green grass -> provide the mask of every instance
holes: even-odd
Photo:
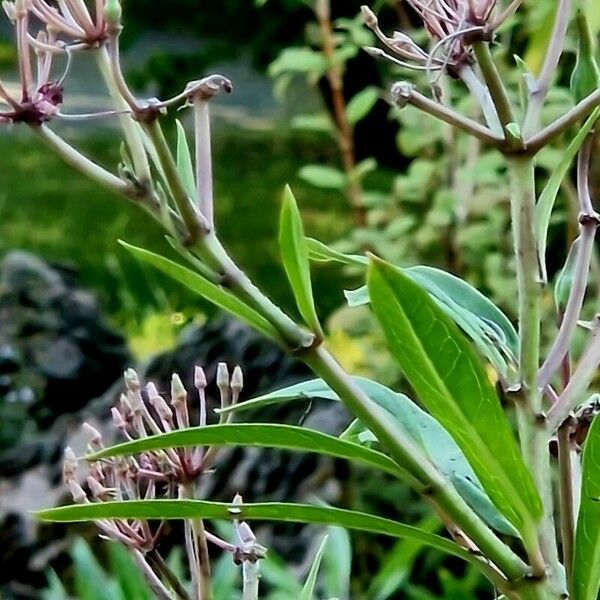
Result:
[[[50,260],[70,263],[79,270],[83,283],[97,292],[106,310],[121,324],[140,319],[141,313],[158,309],[193,310],[201,305],[177,286],[140,267],[117,244],[118,239],[160,251],[169,252],[159,227],[135,207],[99,189],[46,151],[24,127],[0,134],[0,256],[14,247],[30,250]],[[305,184],[296,177],[299,167],[307,162],[332,160],[321,140],[276,131],[252,132],[229,126],[217,127],[214,145],[215,161],[215,191],[218,227],[222,238],[240,264],[278,300],[290,307],[291,297],[279,261],[276,240],[280,195],[285,183],[292,183],[303,213],[307,233],[328,241],[338,238],[351,226],[343,197],[335,192],[322,192]],[[114,169],[118,161],[118,149],[109,130],[94,131],[77,141],[78,145],[100,162]],[[342,302],[341,287],[322,286],[336,271],[318,268],[315,274],[315,289],[326,289],[326,294],[318,294],[319,309],[326,314]]]

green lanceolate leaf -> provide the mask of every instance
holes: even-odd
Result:
[[[570,86],[575,102],[579,102],[600,87],[600,70],[595,58],[595,48],[594,39],[584,11],[580,8],[577,12],[576,20],[578,31],[578,37],[577,56],[576,63],[571,76]]]
[[[337,262],[346,265],[365,267],[368,265],[368,259],[366,256],[358,255],[348,255],[337,251],[317,240],[312,238],[306,238],[306,243],[309,255],[309,259],[318,262]]]
[[[574,272],[581,244],[581,238],[577,237],[573,242],[570,249],[564,266],[556,280],[554,288],[554,300],[557,311],[561,312],[565,310],[573,283]]]
[[[600,587],[600,419],[596,418],[593,422],[586,441],[583,454],[581,501],[576,528],[574,558],[572,567],[573,579],[571,592],[574,600],[597,600]]]
[[[518,355],[519,342],[517,333],[513,325],[500,309],[493,304],[490,300],[475,288],[463,280],[445,271],[427,266],[416,266],[405,270],[407,275],[420,284],[435,298],[450,307],[451,301],[474,317],[483,322],[483,325],[478,325],[486,335],[495,340],[509,351],[515,359]]]
[[[456,443],[445,429],[430,415],[425,412],[406,396],[395,392],[376,382],[360,377],[353,377],[354,382],[370,398],[388,413],[390,417],[405,436],[412,438],[416,445],[421,448],[441,472],[453,485],[475,512],[494,529],[508,535],[518,535],[509,522],[501,515],[485,492],[477,476]],[[226,411],[241,411],[265,406],[269,404],[283,402],[303,398],[320,398],[339,401],[338,395],[321,379],[314,379],[287,387],[239,404]],[[341,437],[345,440],[366,445],[377,443],[377,438],[356,420]]]
[[[304,586],[303,587],[299,600],[313,600],[319,571],[328,540],[328,536],[327,535],[323,537],[311,566]]]
[[[535,208],[535,232],[538,243],[539,263],[541,267],[541,273],[543,280],[547,282],[546,252],[548,229],[552,212],[561,184],[578,152],[600,115],[600,108],[597,108],[588,118],[566,149],[560,162],[550,176],[540,196]]]
[[[416,266],[403,269],[404,273],[421,285],[439,305],[475,343],[479,350],[503,376],[507,374],[507,365],[505,357],[511,362],[516,363],[519,349],[518,336],[514,327],[505,314],[480,292],[468,283],[449,273],[429,266]],[[307,239],[310,260],[325,262],[333,262],[360,267],[369,264],[366,256],[344,254],[334,250],[317,240]],[[349,307],[369,304],[369,294],[366,285],[354,290],[344,291]]]
[[[505,315],[490,301],[477,290],[465,282],[448,273],[429,267],[420,266],[404,269],[403,272],[426,290],[439,307],[456,323],[473,342],[481,354],[487,358],[497,371],[504,376],[508,375],[508,361],[515,364],[518,353],[518,341],[515,329]],[[368,287],[363,286],[355,290],[348,290],[344,292],[349,306],[353,307],[370,303]]]
[[[194,198],[196,194],[196,187],[194,175],[194,169],[184,128],[179,120],[176,120],[177,130],[177,150],[176,154],[177,162],[177,169],[186,191],[190,198]]]
[[[242,446],[276,448],[286,450],[312,452],[345,459],[404,478],[404,473],[395,462],[383,454],[364,447],[317,431],[302,427],[288,425],[243,423],[235,424],[212,425],[173,431],[111,446],[97,453],[87,456],[87,460],[95,460],[111,456],[125,456],[158,449],[209,445],[213,446]]]
[[[149,264],[168,276],[177,281],[212,303],[246,322],[269,338],[278,339],[278,333],[263,317],[220,286],[210,281],[201,275],[153,252],[119,241],[119,243],[143,263]]]
[[[298,308],[307,325],[316,333],[323,336],[314,303],[310,273],[310,267],[301,217],[293,193],[287,185],[284,191],[280,222],[279,242],[284,267],[295,297]]]
[[[383,329],[389,345],[405,376],[420,400],[456,441],[470,463],[487,493],[497,507],[527,540],[531,541],[535,522],[540,518],[542,511],[541,502],[529,473],[522,459],[496,393],[474,351],[453,321],[431,300],[426,291],[395,267],[376,258],[369,267],[368,284],[372,307]]]
[[[145,500],[141,501],[118,501],[58,507],[37,512],[38,519],[54,522],[84,522],[102,519],[137,519],[152,520],[207,519],[224,520],[241,519],[249,521],[263,521],[267,520],[297,523],[309,523],[342,527],[350,530],[361,531],[392,537],[412,539],[424,545],[458,557],[475,564],[479,564],[479,558],[443,537],[381,517],[350,510],[305,504],[279,503],[231,504],[193,500]]]

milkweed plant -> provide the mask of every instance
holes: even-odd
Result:
[[[105,447],[99,432],[90,429],[89,475],[86,490],[78,483],[75,454],[66,451],[65,478],[76,504],[41,511],[40,519],[65,522],[95,521],[103,535],[130,548],[158,598],[188,598],[154,554],[154,542],[164,520],[183,519],[194,599],[211,599],[208,543],[229,552],[244,568],[244,599],[260,597],[257,573],[264,551],[248,524],[258,519],[334,525],[384,536],[410,539],[473,564],[504,598],[527,600],[558,599],[595,600],[600,586],[600,421],[593,420],[598,404],[590,388],[600,360],[600,315],[587,322],[581,315],[600,216],[593,207],[588,180],[595,123],[600,113],[599,72],[588,27],[571,0],[557,0],[553,30],[539,73],[533,75],[518,56],[514,66],[522,82],[521,102],[498,70],[495,33],[520,7],[522,0],[406,0],[421,21],[430,42],[425,49],[403,32],[386,33],[369,7],[362,7],[364,21],[381,43],[369,54],[427,74],[431,85],[425,90],[405,81],[394,84],[389,95],[399,109],[409,105],[496,150],[503,157],[510,186],[510,203],[518,295],[518,324],[514,324],[480,292],[453,275],[425,266],[398,267],[370,254],[344,255],[313,239],[307,239],[292,191],[286,187],[282,199],[279,240],[281,259],[301,317],[295,318],[276,305],[230,256],[220,240],[214,221],[210,121],[211,102],[217,94],[233,92],[231,81],[217,73],[192,82],[176,97],[140,99],[129,87],[122,71],[119,48],[123,14],[119,0],[19,0],[2,2],[16,35],[20,83],[18,95],[1,86],[2,122],[27,126],[50,150],[100,186],[138,206],[160,223],[180,258],[178,262],[122,242],[133,255],[246,323],[308,365],[315,375],[313,380],[238,404],[233,401],[242,380],[238,369],[230,377],[220,368],[222,403],[217,424],[206,424],[202,371],[195,372],[199,419],[192,424],[187,409],[188,396],[175,375],[170,404],[149,384],[145,391],[133,371],[126,374],[127,393],[112,413],[124,443]],[[351,461],[361,468],[380,471],[412,488],[445,525],[445,536],[379,516],[331,506],[284,503],[218,503],[197,499],[197,485],[224,446],[257,446],[309,452]],[[415,399],[344,371],[329,349],[315,308],[310,272],[310,261],[349,264],[363,271],[366,285],[354,293],[370,306]],[[555,324],[541,322],[541,302],[550,289],[546,266],[547,233],[559,187],[576,162],[580,232],[553,287],[559,329],[547,352],[541,353],[540,331]],[[341,401],[356,420],[336,438],[304,427],[233,421],[245,408],[308,397]],[[52,129],[53,122],[95,119],[116,119],[122,139],[121,163],[112,171],[97,163]],[[98,114],[66,114],[62,107],[68,65],[82,52],[93,55],[113,103]],[[553,83],[570,23],[578,24],[578,55],[571,82],[575,105],[549,124],[542,124],[541,113]],[[447,77],[463,84],[479,108],[481,118],[466,117],[451,106],[440,82]],[[177,108],[191,111],[194,125],[193,152],[179,123],[173,148],[160,126],[169,111]],[[569,136],[566,149],[546,182],[536,176],[536,155],[563,134]],[[236,540],[220,540],[204,523],[214,518],[235,521]],[[582,352],[572,343],[578,329],[588,338]]]

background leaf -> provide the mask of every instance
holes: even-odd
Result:
[[[310,184],[323,189],[342,190],[347,186],[347,178],[345,174],[338,169],[332,167],[320,165],[306,165],[298,171],[298,176],[303,180]]]
[[[323,537],[312,563],[304,586],[303,587],[299,600],[313,600],[316,588],[317,578],[325,550],[326,545],[328,541],[328,537],[327,535]]]
[[[581,500],[576,529],[573,567],[573,587],[572,592],[574,600],[597,600],[600,584],[600,419],[596,418],[593,422],[588,434],[583,453]]]
[[[492,501],[516,528],[522,533],[524,540],[530,541],[535,529],[534,525],[541,515],[541,503],[531,477],[522,459],[496,393],[475,353],[455,324],[431,299],[425,290],[396,268],[380,260],[374,260],[368,271],[368,283],[372,307],[383,329],[392,353],[396,357],[405,376],[420,400],[434,417],[443,425],[461,448]]]
[[[351,125],[354,125],[364,118],[371,110],[379,99],[379,90],[374,87],[366,87],[352,97],[347,106],[346,110],[346,114],[348,121]]]

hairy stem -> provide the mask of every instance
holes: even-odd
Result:
[[[540,343],[540,322],[541,288],[534,225],[535,202],[534,167],[533,160],[526,158],[514,158],[508,160],[511,188],[511,210],[517,273],[519,304],[519,322],[521,401],[517,403],[517,416],[521,446],[525,460],[532,474],[543,504],[543,516],[538,529],[539,544],[553,584],[559,586],[559,565],[554,523],[550,464],[545,419],[542,408],[542,396],[538,387],[538,378]],[[538,577],[545,574],[537,572]]]

